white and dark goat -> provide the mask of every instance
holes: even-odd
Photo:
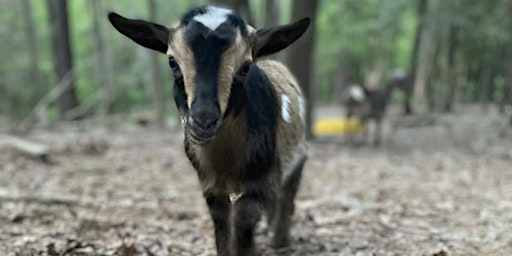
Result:
[[[294,199],[299,186],[302,170],[307,157],[304,133],[304,119],[305,103],[298,83],[285,66],[275,61],[260,59],[285,48],[301,37],[310,25],[310,18],[305,18],[289,25],[257,30],[246,24],[242,18],[230,10],[212,6],[205,6],[193,9],[184,15],[178,25],[171,28],[145,21],[128,19],[114,13],[109,14],[109,20],[118,31],[139,44],[167,55],[174,77],[174,98],[183,121],[185,136],[184,146],[186,154],[195,169],[214,224],[217,250],[219,255],[255,255],[257,251],[254,241],[254,229],[263,214],[267,212],[273,233],[272,244],[277,247],[287,246],[289,242],[289,231],[294,208]],[[230,201],[231,194],[239,195],[238,199]]]
[[[395,88],[401,89],[405,87],[406,79],[405,73],[395,72],[390,82],[382,89],[370,89],[360,85],[356,84],[349,85],[343,92],[342,99],[342,103],[346,109],[346,114],[347,118],[356,117],[362,122],[366,124],[371,120],[375,121],[375,128],[373,136],[373,142],[375,146],[380,145],[382,133],[382,122],[392,93]]]

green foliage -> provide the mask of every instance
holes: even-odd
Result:
[[[389,71],[397,67],[408,69],[418,20],[416,8],[418,1],[408,0],[385,1],[381,0],[321,0],[317,19],[314,23],[317,29],[315,71],[316,85],[320,102],[330,102],[333,98],[333,87],[339,84],[337,74],[343,71],[348,77],[346,82],[363,83],[369,72],[377,70],[382,74],[380,84],[384,84]],[[101,80],[95,55],[95,36],[93,32],[93,4],[100,4],[105,17],[100,20],[101,28],[108,51],[114,83],[114,110],[120,112],[151,107],[150,93],[147,85],[150,78],[148,72],[149,51],[135,45],[112,29],[106,18],[107,11],[113,10],[129,17],[148,19],[148,1],[106,1],[74,0],[68,2],[69,18],[78,97],[80,101],[100,97]],[[460,73],[468,82],[459,86],[462,100],[474,100],[479,91],[481,68],[492,64],[492,99],[502,99],[507,85],[506,77],[509,61],[502,61],[505,53],[510,57],[511,33],[510,18],[504,4],[511,0],[491,1],[469,0],[429,0],[429,14],[426,25],[430,29],[437,29],[442,39],[440,56],[435,64],[441,71],[437,72],[435,82],[447,86],[442,70],[447,68],[446,57],[447,51],[446,40],[448,27],[453,26],[458,28],[459,43],[457,59],[465,63]],[[3,60],[0,64],[0,99],[0,114],[7,113],[15,117],[24,117],[35,105],[35,91],[28,73],[32,61],[25,33],[25,20],[22,14],[22,1],[0,0],[0,36],[2,40],[0,51]],[[46,1],[31,0],[32,12],[36,25],[37,46],[40,54],[39,65],[46,94],[59,82],[54,76],[51,34]],[[207,0],[193,1],[177,1],[157,0],[157,22],[169,25],[178,20],[181,14],[193,4],[205,4]],[[172,102],[172,89],[171,74],[162,55],[161,67],[168,103]],[[261,25],[265,15],[264,0],[250,1],[256,24]],[[290,22],[292,0],[282,0],[281,5],[281,23]],[[173,104],[167,104],[168,110],[175,112]],[[56,110],[52,106],[50,112],[55,114]]]
[[[360,1],[344,0],[342,1],[322,1],[317,24],[318,31],[317,46],[317,82],[321,99],[325,102],[330,100],[333,83],[334,74],[342,68],[347,69],[350,74],[349,82],[363,83],[366,74],[376,61],[385,72],[397,67],[405,68],[408,64],[414,34],[416,19],[411,1],[405,0],[388,1],[376,0]]]

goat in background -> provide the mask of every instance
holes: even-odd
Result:
[[[370,89],[358,84],[350,84],[342,93],[342,103],[346,109],[346,118],[356,117],[367,126],[370,120],[375,121],[375,129],[373,133],[373,142],[374,146],[379,146],[381,143],[382,129],[382,124],[386,109],[391,97],[392,93],[395,88],[402,89],[406,87],[406,75],[402,72],[394,72],[391,81],[386,84],[382,89]],[[350,135],[350,141],[353,142],[353,137]],[[368,137],[368,132],[366,132],[364,137]]]

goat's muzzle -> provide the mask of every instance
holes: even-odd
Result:
[[[188,121],[190,135],[194,143],[202,145],[206,144],[210,141],[215,137],[220,121],[220,115],[219,111],[214,108],[199,108],[195,109],[192,109],[190,117]]]

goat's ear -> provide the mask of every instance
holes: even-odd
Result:
[[[280,51],[284,49],[290,45],[303,35],[309,27],[311,22],[310,18],[304,18],[292,24],[277,26],[279,27],[261,29],[256,31],[253,35],[253,56],[256,58],[272,54]]]
[[[108,14],[108,19],[117,30],[122,34],[126,36],[131,39],[138,44],[145,47],[162,53],[166,53],[168,48],[168,44],[170,35],[170,30],[164,26],[146,21],[142,20],[138,20],[128,19],[117,14],[113,12]]]

